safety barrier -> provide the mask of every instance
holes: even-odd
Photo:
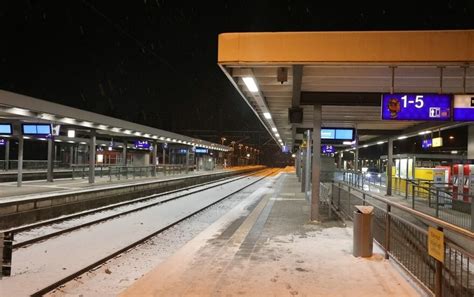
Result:
[[[418,280],[426,289],[438,296],[474,296],[474,255],[454,242],[450,238],[461,238],[471,247],[474,240],[474,234],[470,231],[394,202],[371,194],[348,184],[334,181],[331,185],[331,205],[346,217],[352,220],[354,205],[370,205],[374,207],[374,215],[373,228],[374,240],[384,249],[386,259],[390,257],[396,261]],[[444,261],[437,260],[428,254],[428,226],[449,232],[450,237],[445,237],[445,243],[443,249]]]
[[[110,181],[114,179],[120,180],[122,178],[126,179],[131,178],[156,176],[159,172],[165,175],[169,175],[180,174],[194,170],[196,166],[194,165],[187,166],[183,164],[174,164],[139,166],[128,166],[106,165],[95,164],[96,177],[108,177]],[[79,177],[84,179],[88,176],[89,170],[89,165],[71,165],[72,173],[72,179]]]

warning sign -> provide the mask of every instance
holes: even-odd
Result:
[[[442,262],[444,262],[444,233],[432,227],[429,227],[428,234],[428,251],[429,255]]]

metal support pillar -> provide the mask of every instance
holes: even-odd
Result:
[[[23,163],[24,142],[24,141],[23,137],[24,136],[20,135],[18,141],[18,155],[17,182],[17,187],[21,187],[22,183]]]
[[[297,161],[296,174],[297,172],[298,182],[301,182],[301,149],[298,149],[296,157]]]
[[[54,151],[54,142],[52,134],[48,139],[47,161],[47,181],[49,182],[53,182],[53,173]]]
[[[167,164],[166,163],[166,149],[164,145],[163,146],[163,165]]]
[[[127,148],[128,142],[126,140],[123,142],[122,157],[122,164],[123,166],[127,166]]]
[[[301,192],[304,192],[306,188],[306,175],[305,177],[306,171],[306,160],[307,156],[306,151],[307,153],[306,149],[303,149],[302,152],[301,173]]]
[[[9,170],[9,163],[10,157],[9,159],[10,151],[10,140],[8,139],[6,139],[5,144],[5,163],[4,170],[7,171]]]
[[[321,145],[321,131],[322,113],[320,105],[314,105],[313,113],[314,113],[313,117],[314,121],[313,128],[313,146],[312,179],[312,187],[311,210],[311,221],[320,221],[319,205],[320,199],[320,181],[321,159],[320,149]]]
[[[158,145],[156,141],[154,142],[153,143],[152,161],[153,168],[152,166],[152,176],[156,176],[157,157],[157,145]]]
[[[342,163],[343,151],[340,151],[338,154],[338,169],[342,169]]]
[[[189,147],[186,151],[186,156],[185,160],[186,164],[185,167],[186,165],[185,171],[187,175],[189,172],[189,157],[190,153],[189,152]]]
[[[312,152],[311,154],[312,147],[312,143],[311,139],[312,139],[310,130],[307,130],[307,142],[306,153],[305,174],[305,195],[308,199],[309,200],[308,192],[310,191],[311,185],[311,162],[312,162],[311,158]]]
[[[392,174],[393,154],[393,139],[389,137],[388,141],[388,145],[387,164],[387,168],[386,175],[387,173],[386,182],[386,195],[391,197],[392,193]]]
[[[74,167],[72,166],[74,163],[74,145],[71,145],[70,148],[69,158],[70,168]]]
[[[354,171],[357,172],[359,171],[359,150],[358,145],[356,142],[356,147],[354,155]]]
[[[95,170],[96,150],[96,135],[95,130],[92,130],[90,134],[89,147],[89,183],[91,184],[95,183]]]

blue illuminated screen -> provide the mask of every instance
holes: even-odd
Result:
[[[335,139],[335,129],[321,129],[321,139]]]
[[[416,93],[397,93],[393,94],[382,94],[382,120],[405,120],[428,121],[450,121],[452,116],[451,104],[453,96],[448,94]]]
[[[12,133],[12,128],[11,124],[0,124],[0,135],[11,135]]]
[[[352,140],[353,138],[353,130],[351,129],[348,130],[344,129],[336,129],[336,134],[335,139],[340,140]]]
[[[207,154],[208,153],[208,149],[202,148],[196,148],[195,151],[195,153],[203,153]]]
[[[335,147],[331,145],[322,145],[322,153],[334,153],[335,151]]]
[[[423,149],[427,149],[431,147],[432,147],[432,139],[424,139],[422,142],[422,147]]]
[[[25,135],[50,135],[51,133],[51,125],[49,124],[23,124],[22,127],[24,136]]]

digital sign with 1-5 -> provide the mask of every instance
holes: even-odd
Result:
[[[404,120],[427,121],[447,121],[451,120],[451,109],[452,95],[446,94],[422,94],[397,93],[393,94],[382,94],[382,120]]]

